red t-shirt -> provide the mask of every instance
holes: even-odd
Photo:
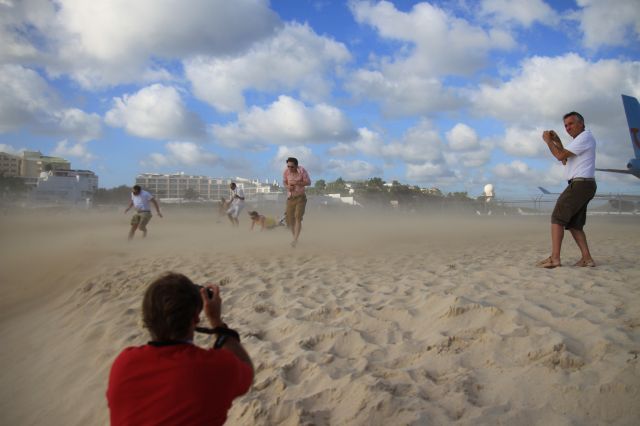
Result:
[[[165,346],[155,346],[149,345],[125,348],[113,363],[110,374],[107,397],[112,425],[222,425],[225,421],[233,399],[247,392],[252,383],[252,370],[248,364],[239,360],[233,353],[225,349],[205,349],[187,343]]]

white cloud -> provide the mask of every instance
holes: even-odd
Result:
[[[484,66],[488,54],[491,50],[512,48],[516,44],[508,33],[496,28],[488,30],[472,25],[466,20],[454,17],[438,7],[425,2],[414,5],[410,12],[398,11],[392,3],[385,1],[375,3],[358,1],[349,3],[356,22],[370,25],[376,29],[381,37],[403,43],[394,57],[373,58],[370,68],[357,70],[347,81],[346,87],[357,99],[370,99],[378,103],[386,116],[397,116],[433,113],[455,108],[464,102],[456,96],[454,89],[443,86],[442,78],[448,75],[469,75]]]
[[[546,170],[534,169],[522,161],[515,160],[510,163],[501,163],[494,166],[492,170],[493,175],[501,180],[503,186],[508,186],[516,188],[521,188],[525,186],[530,186],[532,187],[544,185],[550,185],[555,186],[564,181],[563,166],[559,163],[553,164]]]
[[[10,47],[0,50],[5,56],[20,57],[32,57],[34,48],[41,49],[39,56],[52,74],[69,74],[84,87],[91,88],[128,82],[137,82],[170,74],[161,64],[163,60],[188,57],[198,54],[232,54],[246,49],[253,43],[271,34],[281,24],[266,0],[238,0],[231,2],[224,0],[137,0],[133,2],[125,0],[100,1],[58,0],[53,4],[48,1],[28,0],[28,5],[23,6],[17,1],[9,1],[10,19],[0,20],[1,33],[7,34]]]
[[[326,104],[318,104],[309,108],[299,101],[287,96],[281,96],[266,109],[255,107],[238,115],[238,121],[227,125],[212,125],[212,131],[215,137],[223,144],[229,146],[259,146],[264,143],[327,143],[354,139],[356,134],[347,117],[338,109]]]
[[[418,75],[413,71],[408,71],[404,76],[391,73],[387,70],[383,71],[361,69],[353,73],[345,84],[346,88],[358,99],[372,100],[379,104],[384,115],[391,117],[419,114],[425,114],[452,109],[461,104],[455,93],[452,89],[444,87],[437,78]]]
[[[17,65],[1,65],[0,70],[0,133],[16,131],[22,128],[27,128],[32,131],[49,135],[59,135],[79,141],[84,142],[101,137],[102,131],[102,122],[100,117],[94,113],[89,114],[77,108],[64,108],[56,93],[38,73],[30,69]]]
[[[329,154],[333,156],[341,157],[361,154],[374,157],[383,155],[384,141],[382,137],[379,133],[363,127],[358,129],[358,133],[357,137],[354,141],[345,143],[339,143],[332,147],[328,150]]]
[[[408,14],[398,10],[388,0],[376,3],[366,2],[350,2],[351,9],[357,22],[373,26],[382,37],[413,44],[410,56],[388,65],[391,69],[399,68],[397,76],[415,74],[433,76],[445,74],[459,74],[466,75],[476,70],[483,65],[488,52],[493,49],[507,49],[516,45],[509,35],[498,30],[487,31],[480,27],[471,25],[468,21],[453,16],[438,7],[425,2],[416,4]]]
[[[640,61],[603,60],[590,62],[575,54],[567,54],[559,57],[535,57],[524,59],[518,72],[508,81],[495,85],[481,84],[478,91],[471,95],[472,99],[479,114],[492,116],[504,121],[522,124],[561,123],[563,114],[573,110],[581,112],[588,122],[608,123],[617,116],[620,104],[620,92],[637,96],[640,92]]]
[[[406,177],[411,180],[421,182],[434,182],[440,179],[453,176],[453,172],[442,163],[425,162],[421,164],[407,164],[406,169]]]
[[[255,44],[247,51],[235,56],[217,57],[209,57],[201,56],[185,61],[185,74],[192,84],[194,95],[210,104],[220,111],[228,112],[241,111],[246,107],[243,92],[249,89],[266,92],[289,91],[296,91],[302,99],[316,102],[326,99],[331,91],[332,83],[325,75],[334,71],[342,64],[350,59],[349,52],[344,45],[326,37],[317,36],[308,25],[286,24],[273,37]]]
[[[197,115],[187,109],[177,88],[155,84],[144,88],[132,95],[126,95],[114,98],[113,107],[105,116],[105,121],[112,126],[125,128],[128,133],[142,137],[156,139],[201,139],[205,137],[206,133],[204,124]]]
[[[286,165],[286,159],[290,157],[297,158],[300,166],[303,166],[309,173],[313,185],[314,178],[324,170],[324,160],[316,155],[310,148],[302,145],[292,145],[290,146],[278,146],[277,151],[271,162],[271,167],[278,175],[280,181]]]
[[[430,122],[426,120],[422,120],[421,122],[406,131],[400,140],[392,142],[382,147],[382,155],[390,159],[399,159],[410,164],[422,164],[426,162],[438,163],[444,162],[442,141],[437,131]]]
[[[380,176],[383,172],[381,168],[368,162],[361,160],[346,161],[342,160],[330,159],[326,167],[329,172],[348,180],[362,180],[370,178],[374,176]]]
[[[577,4],[582,8],[579,12],[580,26],[583,33],[583,43],[587,48],[596,49],[603,46],[636,45],[640,39],[640,7],[637,0],[611,0],[607,1],[597,0],[577,0]]]
[[[40,36],[35,28],[43,28],[47,26],[54,14],[54,4],[46,0],[1,0],[0,5],[0,41],[0,63],[25,63],[37,60],[40,54],[36,45],[30,40],[30,36]]]
[[[344,157],[356,154],[358,151],[354,145],[355,144],[343,143],[339,143],[329,149],[328,152],[331,156],[340,157]]]
[[[102,137],[102,120],[97,114],[93,113],[89,114],[76,108],[71,108],[55,112],[53,114],[61,131],[65,134],[73,136],[76,141],[85,142]]]
[[[41,121],[47,116],[49,111],[56,103],[55,94],[49,87],[46,81],[35,71],[16,65],[1,65],[0,70],[0,132],[6,132],[16,130],[23,126]]]
[[[483,0],[480,6],[480,14],[487,15],[495,17],[499,22],[503,22],[509,24],[518,24],[528,28],[535,22],[539,22],[546,25],[551,25],[558,22],[557,16],[553,9],[543,0]]]
[[[542,132],[547,129],[537,128],[532,128],[514,127],[508,126],[503,137],[498,142],[498,146],[502,148],[504,151],[513,156],[534,157],[542,156],[549,152],[547,145],[542,141]],[[560,139],[568,140],[559,133]]]
[[[446,133],[446,137],[450,148],[455,151],[464,151],[476,148],[478,147],[478,137],[474,129],[463,123],[459,123]]]
[[[14,155],[20,155],[23,150],[24,152],[24,149],[19,149],[7,144],[4,144],[0,143],[0,152],[2,152]]]
[[[170,166],[190,166],[205,165],[212,166],[220,164],[220,159],[217,155],[204,151],[201,146],[191,142],[170,142],[165,145],[167,154],[153,153],[149,155],[150,160],[142,161],[142,165],[146,167],[158,167],[160,168]]]
[[[77,158],[86,163],[90,162],[96,159],[96,156],[89,152],[88,148],[86,143],[71,143],[67,140],[62,140],[57,143],[52,153],[54,156],[65,157],[73,157]]]

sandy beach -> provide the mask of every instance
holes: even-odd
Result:
[[[509,217],[429,216],[408,213],[384,214],[308,211],[297,249],[289,248],[290,234],[283,228],[251,233],[245,211],[236,230],[209,210],[166,209],[164,218],[153,217],[146,240],[125,241],[130,216],[115,208],[98,211],[6,214],[0,218],[0,334],[1,346],[0,423],[4,425],[102,425],[110,423],[105,395],[111,361],[126,346],[143,344],[149,339],[140,322],[141,297],[148,282],[167,269],[183,273],[199,284],[229,278],[222,290],[224,321],[239,331],[257,369],[251,392],[235,401],[227,425],[637,425],[640,421],[640,217],[622,216],[589,217],[586,230],[598,268],[572,268],[580,253],[567,233],[561,269],[540,270],[533,264],[549,254],[548,216]],[[211,337],[198,335],[197,344],[209,345]]]

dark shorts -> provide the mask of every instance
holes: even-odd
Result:
[[[287,199],[286,212],[286,221],[288,226],[292,226],[296,221],[302,221],[305,211],[307,201],[306,194],[295,196]]]
[[[551,223],[561,225],[566,229],[571,229],[582,230],[586,222],[587,205],[594,196],[597,188],[595,181],[572,181],[558,198],[551,217]]]

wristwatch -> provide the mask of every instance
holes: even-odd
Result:
[[[225,327],[217,327],[212,330],[212,333],[217,335],[217,337],[213,347],[215,349],[221,348],[229,337],[235,338],[240,343],[240,338],[239,333],[232,329]]]

